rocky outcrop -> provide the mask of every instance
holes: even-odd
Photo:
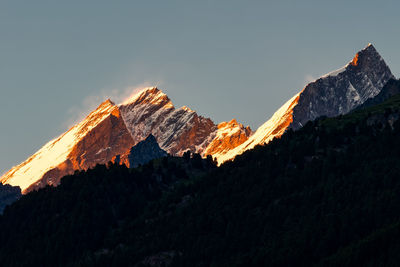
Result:
[[[152,134],[157,140],[161,147],[169,153],[175,155],[181,155],[187,150],[194,151],[200,153],[204,150],[208,143],[207,141],[209,137],[217,128],[211,119],[200,116],[195,112],[187,107],[183,107],[176,109],[167,95],[157,88],[148,88],[140,92],[124,103],[119,106],[123,117],[135,143],[145,139],[148,135]]]
[[[218,129],[216,132],[215,136],[212,140],[208,145],[204,153],[206,155],[211,155],[217,158],[222,155],[240,145],[246,141],[252,134],[252,132],[249,126],[245,127],[234,119],[229,122],[223,122],[218,125]]]
[[[379,94],[373,98],[371,98],[366,101],[358,108],[356,109],[360,109],[379,104],[394,96],[398,94],[400,94],[400,80],[392,79],[388,81],[388,83],[384,86]]]
[[[10,205],[21,197],[21,190],[20,188],[16,186],[4,185],[0,184],[0,214],[2,213],[6,206]]]
[[[131,148],[128,158],[129,160],[129,167],[132,168],[136,167],[140,165],[143,165],[149,162],[154,159],[161,158],[167,155],[166,151],[162,150],[159,146],[154,136],[150,134],[146,139],[140,142]]]

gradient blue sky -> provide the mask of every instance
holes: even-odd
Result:
[[[135,88],[147,85],[156,85],[168,94],[177,107],[185,105],[218,122],[235,118],[244,124],[249,124],[254,130],[264,122],[289,98],[303,88],[307,81],[345,65],[357,51],[365,47],[369,42],[373,43],[390,67],[397,78],[400,71],[400,1],[187,1],[99,1],[6,1],[0,0],[0,82],[1,97],[0,110],[0,174],[24,160],[51,139],[57,136],[109,96],[117,102]]]

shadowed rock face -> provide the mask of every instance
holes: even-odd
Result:
[[[17,200],[21,197],[21,190],[20,188],[16,186],[4,185],[0,184],[0,214],[1,214],[6,206],[11,204]]]
[[[162,150],[159,146],[154,136],[153,135],[149,135],[146,139],[140,142],[131,148],[130,153],[128,157],[129,161],[129,167],[132,168],[145,164],[154,159],[160,158],[166,156],[168,156],[167,155],[166,151]]]
[[[376,96],[387,82],[394,77],[389,68],[376,50],[373,45],[369,45],[364,49],[357,53],[353,60],[343,68],[331,74],[326,75],[307,85],[301,93],[297,104],[293,109],[293,121],[289,127],[293,129],[297,129],[303,126],[307,121],[316,119],[317,117],[324,116],[331,117],[347,113],[363,103],[368,99]]]
[[[388,83],[384,86],[379,94],[373,98],[371,98],[364,102],[358,109],[359,109],[367,107],[381,103],[385,101],[391,97],[395,95],[400,94],[400,80],[391,79]]]
[[[294,96],[275,112],[271,118],[258,128],[256,132],[243,143],[222,155],[217,159],[219,163],[229,160],[249,149],[253,148],[257,145],[267,143],[273,139],[278,138],[288,129],[299,129],[309,121],[317,118],[323,116],[331,117],[347,113],[359,106],[367,100],[376,96],[387,82],[394,77],[382,58],[373,46],[370,43],[366,48],[357,53],[353,59],[344,67],[340,69],[323,76],[315,81],[310,83],[299,93]]]
[[[246,141],[252,133],[250,127],[245,127],[234,119],[229,122],[223,122],[218,125],[218,129],[215,137],[207,147],[206,152],[205,150],[205,155],[210,155],[217,156],[223,154],[232,149],[238,146]]]

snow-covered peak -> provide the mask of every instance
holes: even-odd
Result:
[[[218,155],[217,159],[219,163],[232,159],[237,155],[259,144],[263,144],[267,143],[273,139],[279,137],[289,128],[296,130],[304,126],[304,124],[321,116],[326,116],[331,117],[350,112],[369,98],[373,97],[379,93],[382,88],[393,76],[390,70],[372,44],[368,44],[368,46],[358,52],[348,64],[341,68],[325,75],[308,84],[303,90],[288,101],[265,123],[245,142],[222,155]]]
[[[204,151],[204,155],[211,155],[215,158],[218,159],[226,153],[234,148],[239,146],[245,142],[253,133],[249,126],[245,127],[242,124],[238,123],[236,119],[232,119],[231,121],[227,122],[223,122],[219,123],[215,132],[215,135]]]
[[[135,104],[133,105],[144,104],[163,105],[167,107],[167,108],[172,107],[173,107],[173,105],[171,101],[166,94],[156,87],[149,87],[141,90],[134,94],[118,106],[125,106]]]
[[[111,100],[108,99],[102,103],[82,121],[69,130],[75,129],[75,133],[76,139],[80,139],[81,138],[85,135],[100,122],[110,115],[111,114],[117,117],[121,116],[120,115],[118,108]]]
[[[111,115],[118,117],[120,116],[118,108],[110,100],[106,100],[101,104],[82,121],[74,126],[65,133],[49,142],[33,155],[24,162],[19,165],[12,168],[11,170],[1,177],[0,182],[6,183],[20,187],[23,192],[25,190],[31,185],[41,179],[45,173],[55,168],[66,161],[69,155],[79,141],[83,138],[94,128]]]
[[[120,104],[120,105],[124,105],[132,103],[136,101],[141,95],[147,93],[145,92],[149,92],[157,90],[157,87],[146,87],[139,90],[134,91],[130,96],[121,103]]]
[[[219,164],[223,163],[225,161],[232,159],[237,155],[241,154],[245,151],[253,148],[257,145],[267,143],[273,139],[273,138],[281,136],[285,131],[292,121],[292,112],[293,108],[297,103],[301,92],[295,95],[276,111],[270,119],[257,129],[257,131],[253,134],[244,142],[223,154],[217,156],[217,160]]]
[[[351,61],[350,61],[344,66],[338,69],[321,76],[319,79],[330,77],[335,77],[344,72],[350,65],[355,66],[358,64],[358,61],[360,53],[371,53],[375,59],[376,60],[381,60],[381,57],[374,47],[370,42],[366,47],[357,53],[355,55]]]

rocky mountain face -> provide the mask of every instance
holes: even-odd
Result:
[[[297,104],[293,109],[293,121],[289,128],[297,129],[303,126],[307,121],[316,119],[317,117],[324,116],[331,117],[347,113],[367,100],[376,96],[387,82],[394,77],[389,68],[371,43],[366,48],[356,54],[352,61],[342,68],[336,71],[326,75],[307,85],[300,94]]]
[[[304,89],[289,100],[265,123],[245,142],[224,154],[218,157],[219,163],[232,159],[237,155],[260,144],[266,144],[274,138],[279,137],[289,128],[296,130],[300,128],[308,121],[313,120],[321,116],[333,117],[341,114],[345,114],[364,103],[368,99],[372,98],[379,94],[382,89],[387,82],[394,77],[389,68],[376,50],[370,43],[366,48],[358,52],[352,60],[347,65],[342,68],[327,74],[308,84]]]
[[[20,186],[24,193],[49,185],[58,185],[62,177],[68,174],[72,174],[75,170],[85,170],[93,167],[97,164],[104,164],[110,161],[116,160],[116,155],[120,155],[118,161],[130,166],[129,157],[131,148],[151,135],[161,148],[170,154],[179,156],[188,150],[205,155],[207,150],[210,155],[216,151],[225,151],[230,149],[235,145],[243,143],[252,133],[250,129],[234,121],[217,125],[210,119],[200,116],[194,111],[186,107],[175,109],[170,99],[160,90],[156,88],[146,88],[141,91],[120,105],[116,105],[108,99],[82,121],[60,136],[48,143],[32,156],[22,163],[14,167],[0,179],[1,183]]]
[[[223,122],[218,124],[216,132],[214,137],[208,145],[203,153],[206,157],[206,155],[211,155],[216,158],[222,155],[243,143],[252,135],[252,131],[249,126],[245,127],[234,119],[229,122]]]
[[[167,95],[157,88],[148,88],[139,92],[119,106],[122,115],[129,131],[136,142],[143,140],[150,134],[154,136],[161,148],[170,154],[180,156],[187,150],[200,154],[203,156],[212,155],[215,157],[245,142],[252,134],[250,127],[245,127],[234,119],[229,122],[223,122],[217,125],[210,119],[200,116],[194,111],[189,108],[184,106],[180,108],[176,109]]]
[[[128,158],[129,160],[129,166],[134,168],[140,165],[141,165],[145,164],[154,159],[161,158],[165,156],[167,156],[167,152],[161,149],[158,144],[154,136],[150,134],[145,140],[141,141],[137,144],[131,148]]]
[[[216,124],[210,119],[199,115],[187,107],[175,108],[168,96],[156,87],[143,89],[121,104],[116,105],[108,99],[83,120],[68,131],[45,145],[40,150],[25,161],[12,169],[0,178],[1,183],[20,186],[24,193],[48,185],[58,185],[62,177],[77,170],[84,170],[114,160],[116,155],[120,155],[118,161],[129,165],[130,148],[152,135],[161,148],[171,155],[180,156],[187,150],[204,156],[211,155],[220,163],[230,159],[257,145],[266,143],[274,138],[279,137],[289,128],[298,129],[308,121],[321,116],[334,116],[346,113],[362,104],[367,100],[378,95],[385,84],[394,77],[381,57],[371,44],[361,51],[343,68],[323,76],[310,84],[288,101],[265,123],[253,134],[252,130],[233,120]]]
[[[127,129],[117,106],[109,100],[107,100],[91,113],[81,122],[72,127],[70,130],[45,145],[37,152],[25,161],[12,169],[0,178],[3,184],[9,184],[20,187],[23,193],[48,185],[57,185],[62,177],[68,174],[72,174],[76,170],[87,169],[94,166],[99,163],[106,163],[111,160],[114,155],[124,153],[135,143]]]
[[[157,140],[161,147],[169,153],[173,155],[182,155],[187,149],[201,154],[211,140],[209,140],[210,135],[218,129],[211,119],[200,116],[194,111],[184,106],[178,109],[176,109],[167,95],[157,88],[149,88],[140,92],[124,103],[119,106],[122,115],[135,143],[145,139],[148,135],[152,134]]]
[[[358,109],[359,109],[375,105],[381,103],[394,96],[395,95],[400,94],[400,80],[392,79],[388,81],[388,82],[382,89],[380,93],[373,98],[371,98],[364,102]]]

